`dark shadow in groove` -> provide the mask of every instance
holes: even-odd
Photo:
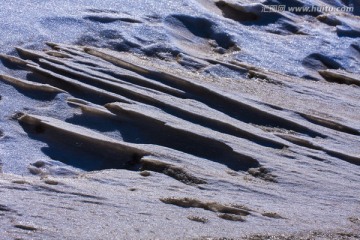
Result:
[[[229,98],[207,88],[202,86],[189,83],[175,77],[161,72],[150,71],[147,73],[138,73],[143,76],[160,82],[167,85],[181,90],[187,93],[188,98],[201,102],[210,107],[238,120],[246,123],[250,123],[258,125],[283,128],[305,134],[311,137],[327,137],[306,127],[291,121],[284,119],[280,117],[258,109],[254,107]],[[198,115],[188,113],[178,108],[173,107],[168,104],[162,104],[162,106],[151,103],[150,104],[160,108],[166,112],[181,118],[216,130],[217,121],[204,125],[204,121],[209,122],[209,119]],[[133,69],[123,66],[119,66],[131,70]]]
[[[360,43],[356,42],[355,42],[350,45],[353,49],[355,49],[359,54],[360,52]]]
[[[201,38],[214,40],[217,44],[219,46],[225,49],[229,49],[236,46],[236,44],[230,35],[225,32],[220,31],[217,25],[212,21],[206,18],[196,17],[185,15],[180,14],[178,15],[173,15],[169,16],[166,20],[168,24],[180,27],[185,29],[190,32],[195,36]]]
[[[307,57],[303,59],[302,64],[305,67],[309,69],[315,70],[330,69],[343,69],[342,65],[336,61],[335,61],[333,57],[324,55],[325,54],[318,53],[314,53],[307,56]]]
[[[109,16],[103,15],[105,16],[98,15],[100,16],[87,16],[83,18],[89,20],[93,22],[104,23],[111,23],[119,21],[123,22],[132,23],[141,23],[141,21],[131,18],[123,17]]]
[[[54,93],[46,92],[39,90],[24,90],[23,88],[15,86],[9,83],[4,83],[16,89],[16,91],[25,96],[31,99],[41,101],[50,101],[54,100],[59,93]],[[0,82],[3,83],[1,80]]]
[[[348,155],[338,152],[331,150],[324,150],[324,152],[325,152],[329,155],[340,159],[352,164],[360,166],[360,158]]]
[[[242,6],[238,6],[228,3],[222,0],[215,3],[216,6],[221,10],[223,17],[233,20],[247,26],[266,26],[277,23],[281,25],[285,23],[282,27],[286,29],[288,27],[285,25],[289,24],[293,25],[293,21],[280,12],[270,12],[270,8],[268,12],[263,12],[263,6],[261,5],[254,6],[247,8]]]
[[[128,122],[121,121],[115,117],[102,117],[102,116],[87,112],[83,112],[82,114],[77,114],[70,118],[66,119],[66,122],[76,125],[82,126],[92,130],[98,131],[102,133],[113,132],[117,131],[121,133],[124,131],[129,130],[131,133],[133,130]]]
[[[153,84],[138,80],[136,77],[128,76],[124,74],[117,73],[107,69],[98,69],[99,72],[103,73],[120,80],[147,88],[148,88],[163,92],[170,95],[183,99],[186,99],[186,93],[182,94],[183,93],[176,93],[172,91],[165,90],[156,86],[153,85]],[[141,77],[143,76],[138,76]]]
[[[177,77],[166,73],[153,71],[135,71],[132,67],[120,65],[120,67],[136,72],[140,75],[162,83],[171,87],[181,90],[186,93],[185,96],[189,98],[203,103],[210,107],[226,114],[238,120],[248,123],[252,123],[258,125],[283,128],[306,134],[312,137],[326,137],[321,134],[301,125],[265,111],[260,110],[254,107],[232,99],[203,86],[194,84],[189,81],[187,82]],[[202,125],[209,128],[232,135],[236,132],[235,136],[246,138],[251,140],[261,145],[278,148],[282,148],[283,145],[259,138],[255,136],[238,130],[234,131],[234,128],[215,120],[188,112],[178,107],[174,107],[169,103],[161,102],[144,95],[91,79],[81,79],[77,78],[79,82],[86,81],[86,84],[123,96],[130,99],[155,106],[173,115],[191,122]],[[64,82],[51,76],[46,77],[47,73],[39,73],[35,72],[36,80],[43,83],[48,83],[56,87],[66,90],[73,96],[101,105],[111,102],[124,101],[108,96],[100,95],[90,90],[85,90],[78,87],[73,84]],[[34,76],[32,73],[29,77]]]
[[[323,158],[317,157],[319,156],[309,155],[305,155],[308,157],[321,162],[327,162],[329,161]]]
[[[41,67],[50,71],[72,79],[76,80],[80,82],[86,83],[91,85],[114,93],[119,94],[119,92],[114,89],[115,88],[108,84],[116,84],[120,86],[122,85],[122,83],[112,82],[111,80],[103,79],[104,83],[102,83],[96,79],[101,79],[101,77],[94,76],[88,73],[79,71],[68,66],[60,65],[62,67],[68,68],[77,73],[73,73],[57,67],[55,66],[51,66],[47,63],[42,62],[40,65]],[[143,82],[145,81],[140,81],[134,77],[113,73],[109,71],[101,70],[96,71],[102,72],[122,81],[127,82],[147,88],[155,90],[164,92],[171,95],[181,98],[185,98],[184,94],[179,94],[162,89],[149,83]],[[120,94],[124,94],[122,91]]]
[[[3,59],[1,58],[0,60],[4,67],[5,67],[12,70],[23,70],[25,69],[17,64],[13,63],[12,63],[9,61],[5,59]]]
[[[355,129],[342,124],[325,119],[321,119],[321,118],[309,115],[303,113],[299,113],[300,117],[301,116],[308,121],[314,124],[315,124],[328,128],[338,131],[354,135],[360,135],[360,133],[359,131]]]
[[[41,74],[37,73],[29,73],[27,76],[27,80],[36,82],[44,84],[50,84],[50,85],[61,89],[66,91],[73,96],[73,97],[82,99],[99,105],[103,105],[111,102],[118,101],[120,101],[113,98],[104,96],[102,95],[97,95],[91,92],[84,91],[84,90],[70,83],[66,83],[62,81],[58,81],[55,79],[51,77],[47,77]]]
[[[95,122],[100,122],[107,123],[113,127],[113,130],[118,130],[121,134],[122,138],[126,142],[141,144],[152,144],[166,147],[190,154],[199,157],[223,164],[236,171],[242,170],[246,171],[250,168],[259,166],[258,161],[248,156],[236,152],[229,146],[219,141],[169,127],[158,122],[147,119],[141,119],[137,117],[130,117],[128,121],[115,122],[105,118],[87,114],[82,114],[67,120],[68,122],[102,131],[104,129],[101,125],[99,129]]]
[[[227,134],[240,138],[244,138],[262,146],[271,148],[280,149],[286,147],[286,145],[269,139],[263,138],[255,134],[251,134],[250,132],[243,131],[239,128],[237,128],[229,124],[219,121],[210,119],[197,114],[190,113],[177,108],[173,108],[169,106],[164,106],[160,108],[169,114],[176,116],[180,118],[188,121],[192,123],[198,124],[207,128]]]
[[[148,104],[159,108],[170,114],[178,117],[193,123],[201,125],[205,127],[237,137],[247,139],[265,147],[269,147],[278,149],[282,149],[286,145],[267,139],[263,138],[254,134],[244,131],[229,124],[219,121],[204,117],[200,115],[193,113],[185,111],[181,108],[175,107],[169,104],[156,101],[149,101],[147,97],[144,97],[139,94],[130,92],[114,86],[107,83],[103,83],[96,80],[97,79],[85,78],[85,77],[81,79],[74,74],[68,72],[53,68],[50,69],[50,70],[78,81],[108,91],[142,103]],[[74,97],[76,93],[74,88],[67,88]],[[88,100],[84,96],[86,93],[82,91],[82,96],[78,97]],[[191,95],[185,93],[183,97],[187,97],[192,98]],[[49,81],[50,77],[45,80]],[[94,100],[90,100],[88,101],[95,102]],[[109,102],[106,102],[100,105],[102,105]]]
[[[96,143],[79,138],[80,139],[74,138],[41,124],[33,126],[25,123],[20,122],[21,125],[30,138],[47,143],[48,147],[41,148],[41,150],[52,159],[63,162],[68,165],[88,171],[92,171],[108,169],[117,169],[140,170],[140,161],[143,156],[136,153],[124,151],[121,155],[118,151],[114,152],[109,148],[101,148]]]

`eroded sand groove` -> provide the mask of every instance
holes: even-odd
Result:
[[[18,116],[19,122],[30,137],[48,143],[49,149],[45,152],[51,157],[58,158],[65,163],[88,170],[122,168],[134,170],[145,169],[160,172],[186,183],[200,183],[205,182],[184,172],[181,167],[165,162],[142,160],[145,156],[156,159],[168,156],[174,150],[224,165],[234,171],[244,171],[261,166],[262,157],[255,148],[269,149],[268,153],[271,158],[277,158],[285,148],[296,152],[297,146],[321,152],[360,166],[360,158],[332,147],[332,142],[339,138],[339,134],[359,135],[359,130],[336,121],[262,102],[253,102],[232,96],[193,79],[192,75],[159,69],[148,60],[139,58],[137,63],[135,57],[105,49],[48,43],[52,50],[39,51],[17,48],[20,57],[1,55],[1,59],[11,67],[21,68],[29,71],[27,80],[4,75],[0,75],[2,81],[26,92],[55,95],[60,93],[72,95],[67,100],[70,106],[80,108],[83,113],[64,122],[53,118],[28,114]],[[221,65],[236,71],[252,80],[257,79],[264,80],[268,84],[291,89],[296,78],[268,71],[235,61],[229,62],[215,59],[190,57],[209,65]],[[355,75],[330,71],[323,71],[324,78],[336,78],[337,83],[357,84]],[[102,127],[89,123],[92,122],[107,122],[121,133],[121,139],[114,139],[103,133]],[[82,156],[79,162],[70,159],[71,152]],[[60,149],[66,149],[67,154],[59,154]],[[233,145],[244,146],[239,148]]]
[[[118,1],[62,1],[48,0],[37,6],[30,0],[25,0],[18,4],[11,0],[3,2],[0,15],[3,33],[0,60],[0,240],[30,239],[304,239],[321,237],[327,239],[358,239],[360,222],[359,194],[360,122],[359,67],[360,53],[359,0],[335,0],[270,0],[254,1],[250,0]],[[263,12],[278,4],[289,7],[354,6],[354,12],[303,11]],[[70,44],[47,43],[44,47],[44,41],[66,42]]]

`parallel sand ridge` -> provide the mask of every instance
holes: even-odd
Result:
[[[360,222],[359,195],[359,148],[360,114],[359,75],[360,71],[359,18],[359,1],[352,1],[355,7],[353,13],[299,12],[262,12],[267,5],[282,4],[292,7],[328,5],[348,7],[351,1],[218,1],[196,0],[169,1],[161,0],[118,1],[76,0],[64,4],[51,0],[35,6],[32,1],[23,0],[21,4],[10,1],[4,2],[0,11],[2,38],[0,71],[0,173],[0,239],[202,239],[215,238],[246,239],[358,239]],[[48,47],[42,51],[44,41],[64,42],[69,44],[48,43]]]
[[[174,63],[96,48],[49,43],[52,50],[39,51],[17,48],[20,58],[4,55],[0,57],[12,68],[22,68],[31,73],[26,80],[5,75],[0,76],[2,81],[13,86],[27,96],[35,95],[46,102],[62,94],[70,109],[80,109],[81,113],[65,121],[24,111],[13,116],[30,138],[46,143],[48,147],[46,154],[69,165],[88,171],[114,169],[124,170],[83,174],[52,180],[51,175],[57,176],[56,166],[45,162],[37,162],[29,166],[29,171],[43,179],[45,186],[30,177],[21,182],[26,188],[9,187],[14,195],[19,190],[28,192],[34,189],[44,189],[56,195],[62,195],[69,184],[78,189],[74,194],[83,202],[102,206],[118,195],[118,187],[111,186],[122,173],[121,179],[133,176],[124,182],[139,181],[133,175],[140,170],[140,176],[162,179],[162,186],[169,189],[154,195],[161,203],[190,208],[209,210],[205,217],[189,215],[187,220],[212,225],[217,221],[246,222],[254,218],[261,222],[271,217],[279,228],[289,228],[287,221],[297,214],[287,206],[309,201],[304,199],[296,203],[292,202],[291,182],[297,178],[305,193],[311,188],[313,196],[322,195],[326,189],[337,189],[332,195],[330,202],[343,197],[339,185],[358,185],[352,179],[357,177],[356,168],[360,163],[358,152],[344,151],[339,142],[349,146],[358,144],[359,128],[354,122],[344,122],[328,116],[326,99],[330,92],[340,105],[344,101],[343,88],[357,92],[358,86],[323,82],[311,82],[254,67],[245,63],[202,58],[197,60],[208,65],[217,64],[238,71],[244,78],[243,82],[250,90],[253,84],[259,92],[252,96],[263,100],[256,100],[243,96],[250,96],[246,92],[240,97],[231,91],[225,92],[220,84],[238,85],[225,78],[213,83],[203,76],[185,71]],[[276,104],[277,100],[288,97],[286,91],[294,87],[319,91],[317,96],[326,100],[321,104],[323,114],[315,113],[311,105],[307,105],[305,99],[302,110]],[[202,191],[213,191],[219,187],[219,181],[226,185],[221,192],[237,199],[239,191],[253,199],[244,206],[235,202],[224,204],[204,199]],[[113,197],[103,192],[90,201],[85,200],[96,184],[81,189],[77,187],[90,180],[103,181],[111,190]],[[50,234],[46,227],[15,224],[15,228],[30,231],[35,235]],[[277,198],[282,210],[272,211],[261,203],[270,198]],[[105,124],[121,133],[115,137],[104,130],[103,125],[90,124],[94,122]],[[326,219],[331,212],[313,210],[305,213]],[[263,99],[261,89],[270,88],[275,94]],[[323,175],[314,182],[310,179],[318,171],[314,164],[320,168]],[[181,191],[173,194],[170,190],[176,182]],[[306,171],[298,169],[294,161],[303,166],[310,164]],[[316,209],[321,202],[311,198],[311,205]],[[346,81],[348,74],[344,72],[335,76]],[[331,174],[335,174],[343,181],[334,183]],[[351,225],[356,216],[345,215]],[[210,212],[215,212],[219,220],[213,220]],[[38,194],[35,190],[34,199],[43,196]],[[346,208],[353,208],[350,199]],[[139,208],[143,206],[142,200],[138,199]],[[6,216],[14,212],[5,210]],[[232,193],[231,188],[241,188]],[[325,189],[317,189],[319,183]],[[129,191],[138,191],[130,186]],[[296,229],[307,229],[305,225]],[[278,195],[273,197],[275,188]],[[96,211],[106,211],[102,207]],[[195,61],[197,57],[189,56]],[[45,185],[56,185],[50,188]],[[339,209],[341,215],[345,212]]]

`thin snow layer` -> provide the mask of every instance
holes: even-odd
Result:
[[[10,1],[3,3],[0,12],[2,36],[0,74],[0,239],[204,239],[211,238],[280,239],[323,238],[327,239],[358,238],[360,229],[359,189],[360,141],[360,87],[359,1],[339,1],[236,1],[88,1],[28,1],[18,3]],[[285,4],[289,6],[354,5],[354,13],[291,12],[263,13],[262,8],[275,4]]]

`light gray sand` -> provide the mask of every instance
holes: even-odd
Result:
[[[209,238],[264,239],[357,239],[360,231],[359,179],[360,152],[359,63],[359,20],[356,3],[354,14],[329,14],[261,13],[261,3],[244,2],[233,5],[228,2],[194,1],[132,1],[71,2],[60,5],[51,0],[35,6],[33,1],[6,3],[0,11],[3,24],[2,64],[0,68],[0,160],[1,166],[0,239],[205,239]],[[341,2],[327,1],[334,6],[342,6]]]

